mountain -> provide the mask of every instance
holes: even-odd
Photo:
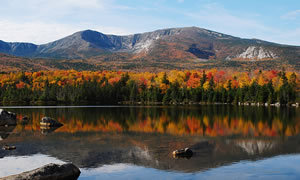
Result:
[[[187,27],[183,28],[174,28],[158,30],[151,32],[144,33],[125,36],[108,35],[98,32],[90,30],[81,31],[56,41],[41,45],[37,45],[30,43],[8,43],[0,40],[0,52],[16,56],[31,58],[72,59],[83,59],[88,61],[93,64],[97,64],[104,67],[108,64],[123,64],[118,68],[127,67],[136,67],[136,63],[142,61],[141,65],[154,68],[158,67],[163,69],[166,65],[169,68],[182,68],[197,67],[201,64],[206,64],[218,62],[222,64],[248,64],[249,62],[280,63],[293,66],[297,69],[299,68],[300,50],[300,46],[295,46],[283,45],[255,39],[244,39],[212,31],[195,27]]]

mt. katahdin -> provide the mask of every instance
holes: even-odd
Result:
[[[209,62],[213,60],[228,62],[247,62],[270,61],[283,62],[298,67],[300,56],[300,46],[295,46],[283,45],[256,39],[244,39],[212,31],[195,27],[186,27],[184,28],[173,28],[157,30],[156,31],[124,36],[111,35],[107,35],[96,31],[88,30],[77,32],[71,35],[56,41],[41,45],[37,45],[30,43],[8,43],[0,40],[0,53],[3,53],[15,56],[30,58],[63,59],[71,60],[78,59],[92,59],[97,62],[106,61],[123,62],[125,58],[128,61],[134,61],[138,60],[155,63],[164,62],[187,62],[198,63]]]

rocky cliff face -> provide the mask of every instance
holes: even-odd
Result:
[[[245,51],[237,56],[239,58],[250,59],[254,60],[269,59],[274,59],[279,57],[272,51],[267,49],[267,48],[255,46],[249,46]]]

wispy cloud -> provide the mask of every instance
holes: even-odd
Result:
[[[297,29],[293,29],[285,31],[280,31],[279,33],[271,35],[269,35],[270,37],[268,38],[274,40],[272,41],[283,43],[281,44],[297,45],[299,46],[300,28],[295,28]]]
[[[206,24],[204,25],[208,28],[212,28],[214,30],[238,36],[251,38],[252,37],[256,37],[254,33],[261,32],[267,32],[274,31],[269,27],[260,22],[256,19],[253,19],[246,17],[235,15],[228,11],[221,5],[217,3],[215,3],[205,4],[201,11],[195,12],[184,12],[184,15],[193,19],[200,24]],[[254,32],[249,34],[249,30],[250,31]]]
[[[4,0],[1,3],[5,4],[5,6],[0,6],[0,40],[12,42],[13,41],[31,42],[41,44],[53,41],[81,30],[90,29],[96,30],[105,33],[121,35],[132,33],[125,27],[119,26],[120,22],[116,21],[122,18],[115,13],[118,12],[133,10],[130,7],[122,5],[114,4],[114,0],[91,0],[87,1],[77,0],[26,0],[22,1],[14,0]]]
[[[38,44],[42,44],[50,42],[64,37],[74,33],[78,31],[84,30],[88,27],[90,29],[109,34],[125,35],[131,33],[125,29],[123,29],[116,27],[102,26],[90,24],[85,24],[85,23],[73,25],[71,24],[51,23],[35,21],[33,22],[25,22],[25,23],[9,21],[0,21],[0,39],[5,41],[12,42],[30,42]]]
[[[275,26],[271,26],[267,25],[259,19],[259,13],[254,16],[247,16],[246,13],[242,14],[234,14],[234,12],[228,10],[218,3],[207,3],[209,4],[204,4],[200,11],[196,11],[180,12],[189,19],[193,19],[193,22],[197,22],[197,26],[203,27],[208,29],[243,38],[255,38],[278,43],[294,45],[299,45],[300,28],[296,28],[287,30],[279,28]],[[294,19],[300,15],[300,10],[288,13],[284,18]]]
[[[296,42],[298,45],[300,36],[296,37],[299,27],[299,21],[295,21],[300,17],[300,9],[289,12],[281,16],[278,12],[275,16],[269,12],[252,10],[251,7],[244,7],[245,3],[230,5],[231,2],[226,2],[219,0],[154,0],[150,1],[146,0],[89,0],[87,1],[79,0],[1,0],[0,13],[0,40],[11,41],[23,41],[32,42],[40,44],[55,40],[78,31],[86,29],[92,29],[100,31],[104,33],[121,35],[151,31],[157,29],[173,27],[196,26],[209,29],[223,33],[246,38],[258,38],[270,41],[283,43]]]
[[[294,20],[300,18],[300,9],[293,11],[291,11],[281,16],[281,19],[288,20]]]

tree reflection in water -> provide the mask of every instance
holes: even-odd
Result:
[[[78,108],[62,108],[28,109],[13,109],[20,116],[29,116],[32,122],[22,127],[32,131],[39,130],[39,125],[40,119],[44,116],[54,117],[65,125],[55,131],[57,132],[70,132],[68,133],[94,131],[109,132],[113,131],[120,132],[135,132],[158,133],[166,133],[176,135],[186,135],[217,136],[229,136],[236,135],[257,137],[260,136],[290,136],[298,134],[300,130],[300,112],[295,108],[254,107],[236,106],[209,105],[205,106],[191,106],[161,107],[100,107]],[[20,125],[16,128],[22,128]]]
[[[205,105],[201,106],[135,107],[83,107],[61,108],[12,108],[8,110],[17,113],[21,123],[22,116],[29,116],[28,124],[20,123],[14,128],[8,137],[0,142],[0,144],[7,143],[15,145],[17,149],[11,152],[0,151],[0,157],[23,156],[31,156],[38,153],[49,155],[65,162],[72,162],[82,168],[97,168],[105,165],[122,163],[158,169],[185,172],[196,172],[244,160],[255,160],[284,154],[299,153],[299,132],[300,128],[299,109],[293,108],[255,107]],[[42,135],[39,124],[40,119],[45,116],[52,117],[65,125],[53,131],[47,131],[47,136]],[[190,147],[195,154],[189,159],[174,159],[171,152],[176,149]]]

